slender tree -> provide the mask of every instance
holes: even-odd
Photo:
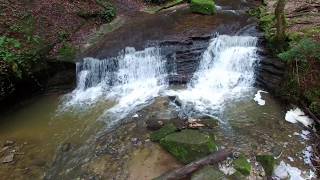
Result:
[[[276,25],[276,31],[275,40],[279,49],[282,50],[284,49],[285,45],[286,35],[285,30],[286,32],[286,27],[285,14],[284,9],[286,4],[286,0],[278,0],[277,4],[276,5],[275,11]]]

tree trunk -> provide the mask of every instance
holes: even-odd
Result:
[[[214,164],[224,160],[228,157],[232,155],[232,154],[231,150],[220,150],[220,151],[213,153],[201,159],[190,163],[185,166],[182,167],[164,174],[154,179],[155,180],[177,180],[185,178],[192,174],[192,173],[205,166],[205,165]]]
[[[278,0],[275,10],[276,25],[276,29],[275,42],[278,44],[276,44],[280,50],[283,50],[285,45],[286,37],[286,32],[285,34],[286,28],[285,14],[284,9],[286,4],[286,0]]]

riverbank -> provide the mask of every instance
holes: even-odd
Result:
[[[110,2],[102,0],[76,1],[71,2],[58,0],[50,1],[37,0],[35,1],[7,1],[1,4],[0,23],[0,59],[0,100],[1,110],[7,109],[21,100],[42,92],[54,92],[70,90],[74,87],[75,79],[74,73],[75,69],[75,61],[79,55],[85,51],[86,47],[86,43],[90,36],[95,33],[100,26],[113,20],[116,15],[115,9]]]
[[[297,0],[287,1],[284,11],[286,19],[286,33],[287,37],[286,41],[287,45],[284,51],[280,51],[274,48],[275,47],[272,41],[275,32],[274,9],[277,1],[273,0],[274,1],[265,1],[264,5],[252,12],[252,14],[257,15],[260,21],[260,26],[263,30],[268,43],[269,51],[273,53],[273,57],[285,64],[286,68],[281,75],[282,81],[277,87],[272,89],[276,96],[280,98],[289,105],[290,109],[294,105],[299,106],[311,117],[315,120],[315,127],[319,132],[320,104],[320,75],[319,77],[320,63],[320,12],[319,7],[320,5],[318,1],[303,1]],[[319,156],[320,149],[318,135],[314,134],[314,142],[315,156]],[[316,168],[320,164],[317,160],[313,161]]]

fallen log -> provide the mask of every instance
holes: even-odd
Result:
[[[208,165],[214,164],[220,162],[224,160],[228,157],[232,155],[232,151],[230,150],[220,150],[207,156],[203,158],[190,163],[182,167],[169,172],[162,175],[154,179],[155,180],[177,180],[186,178],[192,174],[192,173],[205,166]]]

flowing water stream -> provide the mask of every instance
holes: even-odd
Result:
[[[255,69],[259,64],[260,57],[257,53],[258,48],[258,37],[239,32],[245,26],[239,25],[236,31],[229,33],[217,33],[211,36],[201,54],[196,70],[186,85],[173,85],[169,80],[170,75],[179,75],[178,64],[170,62],[161,45],[153,45],[137,50],[132,47],[127,47],[115,56],[107,56],[101,59],[88,57],[77,63],[77,87],[70,93],[60,96],[51,95],[37,98],[27,106],[8,116],[0,117],[2,124],[0,128],[0,139],[3,143],[10,139],[16,144],[9,149],[16,153],[14,163],[0,165],[0,176],[9,179],[33,179],[44,178],[51,179],[84,177],[86,178],[95,177],[123,179],[149,179],[155,177],[168,170],[182,165],[156,145],[148,141],[148,131],[138,123],[154,113],[171,112],[176,112],[180,118],[197,118],[205,116],[213,117],[218,120],[220,125],[214,128],[218,144],[222,147],[231,147],[254,156],[254,154],[271,152],[293,166],[298,167],[308,174],[309,164],[304,164],[305,156],[304,151],[309,143],[306,136],[301,138],[301,128],[285,122],[283,107],[268,94],[263,94],[266,104],[262,106],[258,105],[253,99],[258,89],[255,86]],[[219,18],[238,17],[238,13],[229,14],[229,9],[220,12]],[[168,96],[177,98],[182,105],[178,106],[171,102],[162,102]],[[178,14],[177,23],[182,18],[179,10],[174,10],[171,15]],[[258,179],[259,175],[258,167],[255,167],[253,179]],[[203,24],[197,20],[192,23]],[[190,12],[181,10],[190,16]],[[102,136],[104,144],[99,142]],[[209,21],[203,19],[204,25]],[[143,143],[136,139],[144,139]],[[1,154],[5,156],[6,149]],[[188,28],[190,25],[181,25]],[[135,146],[139,143],[143,146]]]

